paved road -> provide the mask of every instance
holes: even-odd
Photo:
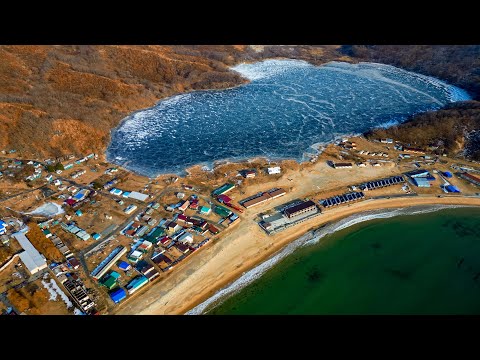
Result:
[[[0,202],[3,202],[9,200],[18,196],[24,195],[25,194],[30,193],[43,188],[47,186],[48,185],[41,185],[41,186],[31,189],[27,190],[23,192],[12,195],[5,198],[0,199]]]

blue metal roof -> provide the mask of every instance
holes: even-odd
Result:
[[[450,192],[455,193],[459,193],[461,192],[459,188],[453,185],[449,185],[447,186],[446,187],[447,191]]]
[[[413,178],[414,183],[419,187],[430,187],[430,182],[425,178],[419,177],[415,177],[417,178]]]
[[[448,178],[451,178],[453,176],[451,172],[447,171],[443,173],[444,176]]]
[[[118,303],[122,300],[126,298],[126,292],[122,288],[118,288],[110,293],[110,296],[112,300],[116,303]]]
[[[126,270],[131,267],[131,265],[124,261],[121,261],[118,265],[119,269],[124,270]]]

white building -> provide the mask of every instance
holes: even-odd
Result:
[[[269,175],[276,174],[280,174],[281,172],[281,168],[277,166],[278,167],[271,167],[267,168],[267,170]]]
[[[144,201],[148,199],[149,196],[145,194],[140,193],[135,191],[133,191],[129,193],[129,198],[135,199],[140,201]]]
[[[190,233],[186,233],[182,235],[178,240],[183,243],[185,243],[187,242],[191,244],[193,241],[193,237]]]
[[[127,214],[130,214],[136,210],[137,208],[137,206],[132,204],[133,205],[129,205],[125,210],[124,208],[124,212]]]
[[[24,250],[19,256],[21,260],[27,268],[32,275],[43,269],[45,269],[47,266],[46,260],[44,256],[38,252],[28,239],[23,233],[15,233],[13,235],[19,243]]]

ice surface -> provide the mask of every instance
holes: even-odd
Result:
[[[40,215],[49,217],[64,213],[62,206],[52,202],[50,202],[44,204],[28,214],[36,215]]]
[[[187,167],[196,164],[211,166],[214,161],[245,159],[260,156],[272,159],[287,158],[306,160],[303,155],[310,150],[312,144],[327,142],[346,134],[359,134],[373,127],[386,126],[400,122],[415,113],[437,109],[450,102],[468,100],[470,96],[464,91],[434,78],[406,71],[387,65],[372,63],[351,64],[339,62],[332,62],[322,66],[313,66],[303,61],[289,60],[268,60],[258,63],[237,65],[232,69],[250,80],[249,84],[227,90],[201,91],[175,96],[159,102],[155,107],[131,114],[112,134],[112,141],[107,152],[109,160],[143,174],[153,177],[161,173],[173,172],[180,173]]]

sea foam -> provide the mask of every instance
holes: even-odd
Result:
[[[267,260],[245,273],[239,278],[214,294],[214,295],[192,309],[185,313],[185,315],[198,315],[202,314],[214,305],[218,305],[221,301],[239,291],[257,279],[283,259],[300,247],[309,246],[316,244],[323,238],[328,235],[363,222],[379,219],[391,218],[396,216],[409,215],[417,215],[447,209],[466,207],[459,205],[430,205],[428,206],[420,206],[405,208],[388,209],[374,210],[353,215],[334,223],[313,231],[311,231],[290,243],[277,253]]]

